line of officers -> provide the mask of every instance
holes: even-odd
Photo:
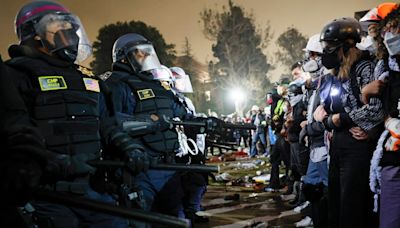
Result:
[[[0,193],[2,212],[0,223],[15,227],[26,225],[15,208],[29,203],[34,209],[33,215],[34,223],[40,227],[145,227],[150,225],[137,221],[132,222],[122,218],[66,206],[41,200],[32,200],[33,191],[40,187],[68,194],[83,196],[115,205],[119,203],[149,211],[155,211],[194,221],[196,211],[200,210],[200,202],[205,190],[207,177],[197,173],[178,174],[174,171],[148,169],[154,163],[176,163],[175,153],[182,149],[177,132],[165,118],[178,118],[182,120],[196,117],[193,105],[180,92],[191,91],[190,79],[181,68],[162,69],[152,43],[142,36],[134,33],[125,34],[115,41],[112,52],[112,72],[102,75],[103,81],[88,69],[76,64],[91,56],[91,47],[80,19],[63,6],[55,2],[35,1],[24,5],[17,14],[15,21],[15,30],[20,43],[9,47],[10,60],[1,63],[0,84],[0,119],[2,158],[0,164]],[[111,171],[94,167],[86,162],[101,159],[126,162],[126,168]],[[152,124],[145,132],[135,131],[133,138],[122,127],[123,123],[128,120]],[[165,77],[166,70],[177,79],[174,84],[163,82],[172,80]],[[121,200],[121,192],[130,197]],[[203,163],[200,154],[197,163]],[[131,196],[135,191],[136,197]]]

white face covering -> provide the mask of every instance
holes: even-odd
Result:
[[[372,36],[368,35],[368,36],[361,40],[361,42],[356,44],[356,47],[361,50],[365,50],[370,52],[372,54],[376,54],[376,45],[374,40]]]
[[[319,66],[317,61],[313,59],[311,59],[309,60],[302,65],[302,68],[304,72],[308,72],[312,73],[318,71],[320,67],[321,66]]]
[[[400,53],[400,34],[394,34],[390,32],[386,32],[384,36],[384,43],[388,51],[390,56],[392,56],[396,55]]]

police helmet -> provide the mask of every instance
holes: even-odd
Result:
[[[154,69],[161,68],[161,65],[158,59],[157,55],[151,42],[141,35],[134,33],[128,33],[118,38],[115,42],[113,46],[112,55],[113,62],[123,62],[125,59],[135,72],[149,71]]]
[[[55,2],[47,1],[33,1],[21,7],[15,18],[15,31],[19,39],[22,44],[28,43],[27,41],[32,39],[33,37],[38,36],[42,45],[47,48],[49,52],[59,55],[62,59],[78,63],[83,61],[89,57],[92,53],[92,47],[81,22],[79,18],[62,5]],[[49,33],[54,34],[52,38],[47,37]]]
[[[51,13],[58,14],[68,14],[71,12],[63,6],[57,3],[49,1],[32,1],[21,8],[17,14],[15,18],[15,31],[20,41],[23,41],[36,35],[36,32],[34,26],[43,16]]]

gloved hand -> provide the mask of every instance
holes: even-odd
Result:
[[[150,166],[150,158],[143,150],[139,149],[133,149],[135,150],[128,151],[126,154],[127,167],[130,172],[135,175],[141,172],[147,172]]]
[[[400,119],[394,118],[389,118],[385,123],[385,128],[389,131],[392,136],[396,138],[400,138]]]
[[[154,130],[155,131],[165,131],[169,129],[173,129],[174,126],[173,125],[169,120],[169,118],[164,115],[160,117],[154,114],[153,113],[150,117],[153,122]]]
[[[131,137],[127,134],[123,132],[116,132],[112,137],[111,141],[116,148],[118,148],[123,155],[123,157],[127,163],[127,167],[133,174],[137,174],[140,172],[146,172],[150,165],[150,157],[144,152],[144,148],[140,145],[134,143]]]
[[[55,154],[54,158],[48,160],[46,170],[45,176],[47,181],[51,181],[62,180],[67,179],[71,177],[83,175],[91,173],[91,174],[95,173],[96,169],[92,166],[90,166],[87,162],[98,158],[98,156],[94,154],[84,153],[76,154],[72,156],[64,154]]]
[[[385,146],[386,151],[398,151],[400,147],[400,139],[396,138],[392,136],[390,136],[390,138],[386,141]]]
[[[279,120],[280,116],[278,115],[274,115],[272,119],[274,122],[280,121]]]

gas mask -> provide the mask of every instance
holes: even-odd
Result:
[[[92,53],[92,48],[85,31],[78,17],[71,14],[47,14],[40,19],[34,26],[35,32],[39,36],[43,46],[47,48],[50,53],[54,54],[64,61],[74,63],[80,63],[89,57]]]
[[[390,56],[392,56],[396,55],[400,53],[400,34],[394,34],[390,32],[386,32],[384,36],[384,43],[388,51]]]
[[[45,40],[41,41],[51,52],[56,54],[58,57],[67,62],[71,62],[72,64],[76,60],[78,55],[79,37],[76,33],[75,29],[70,28],[72,29],[64,29],[57,31],[54,35],[54,41],[55,45],[52,45],[49,41]]]
[[[314,81],[318,78],[320,74],[319,73],[321,63],[321,59],[319,58],[317,59],[310,59],[306,62],[304,63],[302,67],[303,71],[309,74],[311,78],[312,81]]]

